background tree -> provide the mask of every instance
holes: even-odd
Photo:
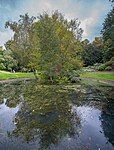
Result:
[[[36,42],[34,35],[35,37],[34,31],[33,24],[35,17],[31,17],[31,19],[28,14],[24,14],[26,15],[20,15],[20,20],[17,22],[6,22],[6,27],[10,27],[11,31],[12,29],[14,33],[13,39],[7,42],[6,45],[6,49],[8,49],[12,51],[13,58],[16,60],[17,60],[19,69],[21,70],[23,68],[28,68],[34,70],[36,69],[36,58],[38,57],[38,53],[37,40]],[[35,58],[35,62],[34,60]]]
[[[109,0],[110,2],[114,2],[114,0]]]
[[[83,45],[82,58],[84,62],[85,66],[94,65],[96,63],[101,63],[103,58],[101,57],[103,56],[102,53],[103,45],[102,38],[100,37],[95,37],[94,41],[91,43],[90,43],[88,39],[86,39],[83,41],[82,42]]]
[[[0,70],[4,70],[5,69],[4,62],[5,61],[4,58],[3,53],[3,49],[1,45],[0,50]]]
[[[111,57],[114,57],[114,6],[112,9],[108,14],[103,24],[103,28],[101,32],[103,37],[104,51],[104,61],[107,61],[111,59]]]
[[[0,70],[5,70],[10,71],[18,69],[17,68],[17,64],[16,60],[14,60],[12,56],[12,52],[8,50],[3,49],[3,47],[0,47]]]
[[[10,71],[16,70],[14,71],[18,70],[17,62],[12,56],[12,52],[7,50],[4,50],[3,57],[4,55],[4,62],[5,70]]]

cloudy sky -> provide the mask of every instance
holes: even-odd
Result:
[[[111,7],[111,3],[107,0],[0,0],[0,45],[3,45],[6,41],[10,39],[13,34],[9,29],[5,29],[4,26],[5,22],[9,20],[14,21],[18,20],[20,14],[24,14],[28,12],[31,17],[32,15],[36,16],[44,11],[51,12],[54,10],[58,10],[64,14],[66,18],[70,19],[77,18],[81,21],[81,27],[82,27],[84,31],[83,35],[83,39],[87,38],[91,41],[93,40],[95,36],[99,36],[100,35],[100,31],[102,27],[102,24],[107,13],[110,11]]]

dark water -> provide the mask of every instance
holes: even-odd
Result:
[[[34,82],[16,82],[16,83],[0,85],[0,150],[39,150],[37,149],[46,150],[44,149],[58,150],[114,150],[114,87],[95,84],[89,85],[80,84],[78,85],[62,85],[64,86],[57,85],[39,85]]]

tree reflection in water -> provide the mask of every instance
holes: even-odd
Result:
[[[77,125],[77,129],[80,125],[80,120],[76,114],[74,115],[72,111],[71,103],[69,103],[70,99],[70,98],[66,90],[61,89],[63,88],[58,88],[55,86],[40,86],[32,84],[31,84],[27,86],[23,96],[24,96],[25,102],[24,101],[20,110],[16,115],[15,121],[16,123],[16,128],[12,133],[12,135],[19,136],[23,136],[28,142],[36,138],[40,139],[39,144],[40,142],[40,149],[44,149],[48,147],[52,144],[57,144],[61,138],[65,137],[66,135],[70,137],[76,134],[76,127]]]
[[[8,100],[6,101],[6,105],[11,108],[15,108],[20,102],[22,94],[24,90],[24,83],[19,81],[20,82],[15,82],[11,84],[6,84],[0,85],[0,100],[3,104],[4,100],[4,99]]]
[[[102,108],[101,118],[102,126],[104,133],[110,143],[112,143],[113,146],[114,144],[114,87],[113,86],[109,93],[107,90],[107,93],[108,99],[107,104],[106,102]]]

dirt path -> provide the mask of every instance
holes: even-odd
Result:
[[[0,84],[4,84],[13,82],[22,81],[28,81],[33,79],[27,78],[19,78],[17,79],[10,79],[4,80],[0,80]]]
[[[100,83],[105,84],[112,86],[114,86],[114,81],[108,80],[100,80],[102,79],[98,80],[100,79],[86,78],[80,78],[86,80],[89,82],[90,80],[95,81]],[[35,79],[27,78],[19,78],[17,79],[12,79],[4,80],[0,80],[0,84],[5,84],[19,81],[26,81],[33,80]]]
[[[101,79],[88,78],[81,78],[88,81],[89,83],[90,79],[92,81],[94,81],[104,84],[111,86],[114,86],[114,81]]]

